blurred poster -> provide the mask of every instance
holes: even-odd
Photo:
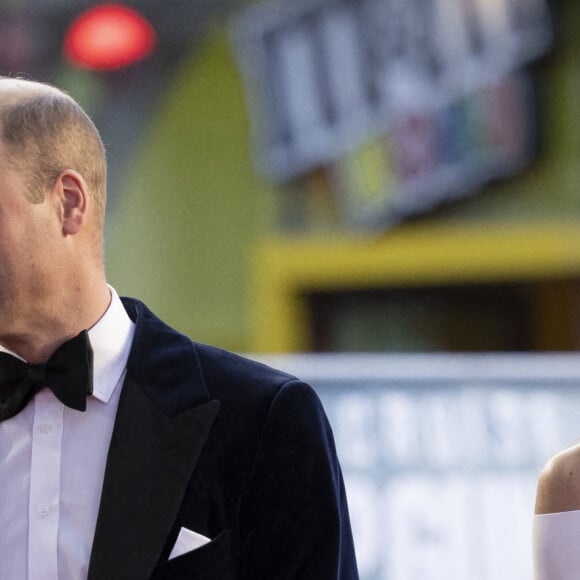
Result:
[[[443,199],[459,195],[488,180],[514,173],[528,157],[535,118],[523,67],[547,51],[552,41],[550,16],[546,0],[300,0],[292,2],[274,0],[253,4],[239,13],[232,26],[232,44],[245,84],[251,119],[256,161],[260,170],[270,178],[284,183],[322,166],[331,166],[348,220],[370,226],[367,209],[350,206],[350,181],[341,164],[351,165],[348,157],[378,141],[392,139],[396,148],[393,169],[397,181],[393,195],[392,184],[386,184],[381,205],[372,191],[371,214],[387,221],[429,207]],[[505,135],[493,132],[494,128],[507,127]],[[507,101],[508,110],[501,103],[502,94]],[[392,173],[387,161],[384,173]],[[509,112],[518,113],[512,122]],[[493,124],[501,116],[500,126]]]
[[[370,146],[365,143],[329,164],[329,171],[340,208],[347,223],[356,227],[380,228],[417,213],[427,211],[443,201],[472,194],[489,181],[514,175],[526,167],[533,155],[536,138],[534,96],[526,74],[518,73],[488,83],[476,92],[437,107],[413,108],[402,102],[396,106],[397,111],[390,130],[372,141],[375,147],[382,150],[382,184],[371,189],[367,184],[368,176],[357,167],[356,159]]]
[[[555,452],[578,441],[580,432],[580,357],[573,355],[316,355],[268,357],[260,359],[288,371],[311,383],[323,401],[332,425],[346,483],[361,580],[530,580],[531,576],[531,527],[537,477],[542,466]]]

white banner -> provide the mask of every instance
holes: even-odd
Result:
[[[537,478],[541,467],[553,453],[577,441],[580,435],[580,355],[485,355],[314,355],[260,358],[265,362],[291,372],[313,385],[323,402],[332,425],[346,483],[361,580],[531,580],[531,526]]]

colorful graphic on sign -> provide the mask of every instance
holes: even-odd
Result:
[[[393,128],[383,136],[372,141],[376,150],[382,148],[383,169],[373,168],[373,186],[369,188],[369,177],[355,160],[370,146],[366,143],[328,166],[344,217],[350,225],[379,228],[415,213],[428,210],[442,201],[473,193],[488,181],[513,175],[526,166],[533,154],[535,134],[532,92],[526,75],[511,75],[477,91],[439,108],[425,108],[419,111],[400,107]]]

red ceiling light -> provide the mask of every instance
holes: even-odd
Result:
[[[89,9],[74,20],[67,31],[64,42],[63,49],[65,57],[75,65],[84,68],[102,70],[110,70],[122,68],[145,58],[153,49],[156,43],[156,34],[150,23],[140,14],[131,8],[118,4],[102,4]]]

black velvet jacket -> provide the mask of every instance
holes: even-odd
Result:
[[[330,428],[320,402],[310,387],[291,376],[216,348],[195,343],[162,323],[141,303],[132,299],[122,299],[126,309],[137,326],[107,460],[103,490],[88,575],[88,580],[217,580],[221,579],[266,580],[354,580],[358,578],[343,483]],[[211,538],[211,542],[195,550],[168,561],[168,556],[182,526]]]

